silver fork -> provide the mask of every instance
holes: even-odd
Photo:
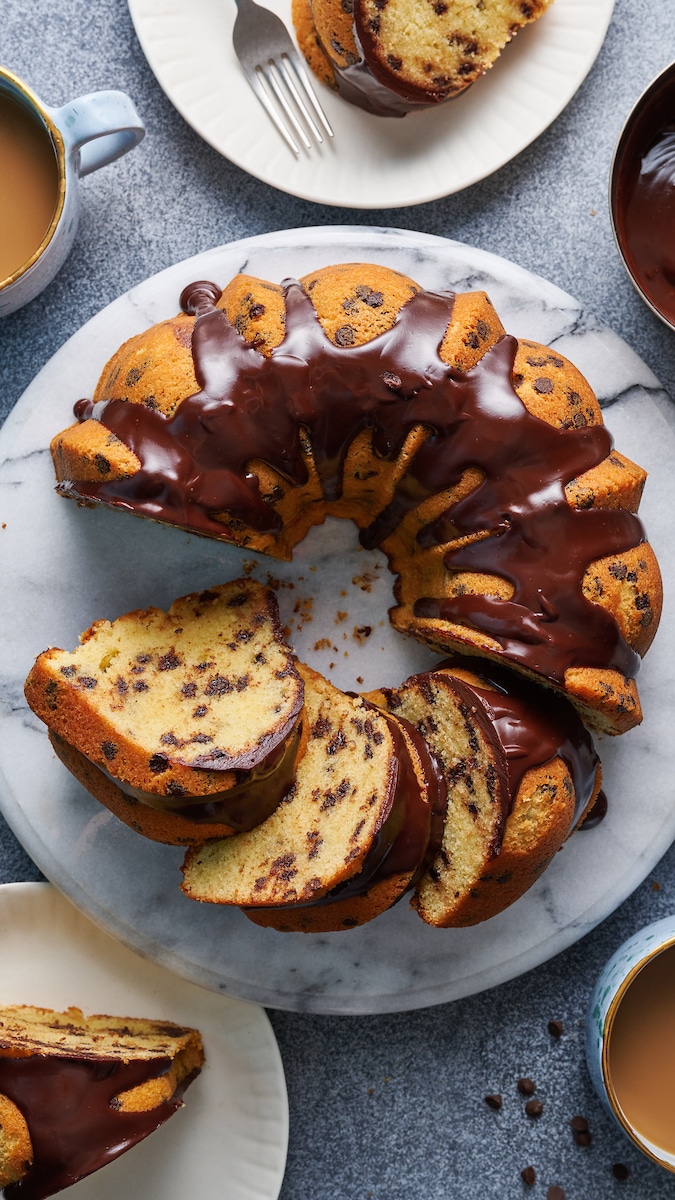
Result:
[[[309,150],[313,147],[307,132],[309,131],[317,143],[323,143],[324,135],[333,138],[333,131],[319,103],[299,54],[282,20],[269,10],[251,0],[236,0],[237,14],[233,31],[234,48],[247,79],[279,132],[296,155],[301,153],[295,137]]]

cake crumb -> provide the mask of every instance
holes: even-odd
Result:
[[[320,638],[314,645],[314,651],[317,652],[321,650],[327,649],[331,648],[331,643],[329,639],[325,638]]]

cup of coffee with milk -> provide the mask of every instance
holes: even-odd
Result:
[[[58,272],[73,245],[79,216],[79,179],[120,157],[139,143],[146,131],[128,95],[118,91],[101,91],[78,98],[56,109],[46,105],[14,74],[0,66],[0,318],[12,313],[39,294]]]
[[[675,915],[640,930],[621,946],[602,971],[591,998],[586,1023],[586,1058],[595,1089],[607,1109],[634,1144],[656,1163],[675,1174]]]

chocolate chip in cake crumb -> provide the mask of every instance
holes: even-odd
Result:
[[[145,692],[149,690],[149,685],[145,681],[141,680],[136,680],[133,684],[133,691],[138,693]]]
[[[111,761],[115,758],[118,752],[118,747],[113,741],[106,741],[102,743],[101,749],[106,760]]]
[[[527,1077],[521,1077],[517,1083],[517,1090],[523,1095],[532,1096],[536,1090],[536,1086],[533,1080]]]
[[[97,687],[97,681],[95,678],[87,676],[81,676],[79,679],[80,686],[88,690],[91,690]]]
[[[540,394],[548,394],[552,392],[554,387],[552,380],[546,377],[540,376],[535,379],[533,385],[535,391]]]
[[[76,668],[73,666],[64,666],[60,668],[60,672],[65,678],[70,678],[76,674]]]
[[[445,14],[448,10],[448,5],[442,0],[435,0],[433,7],[435,14],[440,16]]]
[[[160,742],[165,745],[179,746],[180,744],[179,739],[171,732],[164,732],[160,738]]]
[[[365,301],[368,306],[372,308],[377,308],[383,305],[384,299],[383,294],[380,292],[372,291]],[[378,28],[379,26],[379,18],[378,20]]]
[[[355,339],[355,330],[349,325],[344,325],[337,329],[335,336],[335,343],[339,346],[344,347],[353,346]]]
[[[555,1038],[561,1038],[563,1031],[563,1026],[561,1021],[557,1020],[550,1020],[547,1027],[550,1035]]]
[[[496,1094],[487,1094],[484,1098],[487,1105],[492,1109],[496,1111],[502,1110],[503,1102],[501,1094],[494,1093]]]
[[[167,759],[164,755],[157,753],[150,758],[148,765],[150,770],[154,774],[160,774],[164,772],[170,767]]]
[[[233,691],[233,685],[226,677],[219,675],[212,677],[204,690],[204,694],[208,696],[221,696],[229,693]]]
[[[95,455],[94,464],[98,472],[103,475],[109,474],[111,468],[110,463],[102,454],[99,453]]]
[[[158,661],[158,671],[167,671],[177,669],[181,664],[181,660],[172,648],[172,650],[161,656]]]
[[[520,1173],[523,1182],[529,1186],[535,1185],[536,1177],[536,1173],[534,1167],[528,1164]]]
[[[402,60],[400,57],[393,55],[387,55],[387,62],[391,69],[395,71],[400,71],[403,65]]]
[[[125,386],[132,387],[140,380],[144,368],[134,367],[129,370],[125,379]]]
[[[625,1181],[629,1176],[630,1172],[628,1168],[625,1164],[616,1162],[612,1167],[612,1173],[615,1179],[621,1181]]]
[[[525,1113],[532,1118],[539,1118],[543,1112],[543,1104],[541,1100],[537,1098],[535,1098],[528,1101],[525,1106]]]

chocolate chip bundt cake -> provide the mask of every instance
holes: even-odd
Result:
[[[569,697],[592,728],[619,734],[642,720],[634,675],[659,623],[662,588],[655,558],[636,515],[645,473],[614,449],[592,389],[576,368],[554,349],[507,335],[485,293],[424,292],[412,279],[378,265],[348,264],[323,269],[280,286],[240,274],[224,290],[206,281],[189,286],[182,295],[183,313],[127,341],[105,368],[93,399],[76,403],[77,423],[55,437],[52,448],[61,495],[123,509],[286,559],[311,526],[331,515],[355,520],[365,546],[382,548],[397,579],[391,621],[396,628],[438,649],[501,661]]]
[[[552,0],[293,0],[292,13],[299,44],[311,68],[323,82],[337,88],[345,99],[379,116],[402,116],[412,109],[434,105],[459,95],[491,67],[512,37],[526,24],[540,17]]]
[[[98,620],[81,637],[81,646],[73,652],[51,648],[39,656],[26,682],[26,696],[32,709],[47,725],[57,754],[84,786],[121,819],[154,840],[179,844],[193,843],[197,837],[219,837],[257,825],[272,812],[293,782],[296,760],[304,749],[301,718],[304,686],[292,654],[282,639],[275,596],[254,580],[242,579],[178,599],[166,613],[155,608],[129,613],[112,622]]]
[[[205,1059],[199,1032],[167,1022],[126,1017],[86,1016],[76,1007],[63,1012],[27,1006],[0,1007],[0,1185],[7,1200],[42,1200],[99,1169],[149,1135],[183,1105],[182,1094],[199,1073]]]

